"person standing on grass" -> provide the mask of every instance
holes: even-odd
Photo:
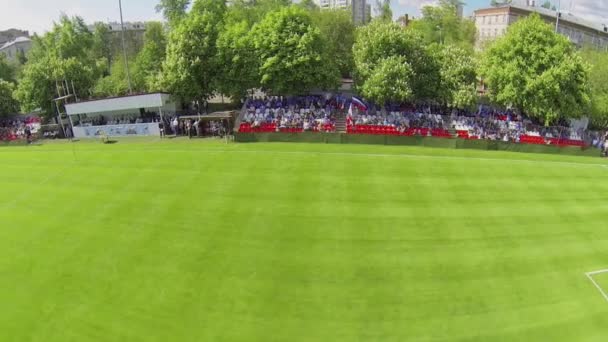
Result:
[[[164,123],[161,119],[158,124],[160,135],[161,140],[163,137],[164,139],[165,134]]]
[[[189,119],[186,124],[186,128],[188,135],[189,139],[193,138],[192,137],[192,121],[193,120]]]
[[[173,119],[172,124],[173,133],[176,135],[174,136],[178,136],[179,121],[177,117],[177,116]]]
[[[29,127],[30,126],[25,126],[25,130],[24,131],[26,138],[27,144],[31,144],[32,140],[31,141],[32,135],[31,131]]]

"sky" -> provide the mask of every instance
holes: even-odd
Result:
[[[30,31],[30,33],[41,33],[49,29],[62,13],[82,16],[87,22],[104,21],[119,21],[118,0],[0,0],[0,30],[11,28],[16,28]],[[565,12],[569,11],[588,20],[601,24],[608,24],[608,0],[561,0],[561,6]],[[123,0],[123,13],[125,21],[161,20],[162,16],[153,9],[159,0]],[[433,0],[390,0],[395,18],[407,12],[412,16],[418,16],[422,5],[435,1]],[[466,0],[465,15],[471,15],[475,9],[489,6],[490,0]],[[376,0],[366,0],[373,5]],[[556,3],[560,0],[552,0]]]

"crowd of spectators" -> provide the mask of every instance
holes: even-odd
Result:
[[[336,98],[327,98],[320,96],[308,96],[306,97],[295,97],[291,98],[277,97],[255,98],[248,101],[246,114],[242,117],[242,130],[250,130],[254,131],[259,130],[271,132],[274,131],[335,131],[335,115],[341,105]]]
[[[554,127],[545,127],[510,110],[497,110],[491,107],[481,106],[474,112],[450,109],[434,105],[388,105],[383,108],[376,106],[351,106],[351,98],[314,96],[288,98],[284,97],[273,97],[253,98],[248,100],[240,128],[240,132],[290,132],[313,131],[335,131],[336,116],[348,113],[346,120],[347,133],[380,134],[438,136],[447,138],[456,137],[467,139],[480,139],[521,143],[566,146],[590,146],[606,149],[606,133],[592,132],[580,128],[568,127],[567,123]]]
[[[27,117],[25,118],[0,120],[0,141],[13,141],[23,139],[27,140],[30,143],[33,138],[34,134],[39,130],[40,126],[40,119],[36,117]]]
[[[74,118],[74,125],[84,127],[93,126],[116,125],[128,124],[149,123],[157,123],[161,121],[161,118],[155,113],[144,113],[143,115],[137,114],[124,115],[118,116],[108,117],[108,118],[103,115],[87,117]]]
[[[476,113],[471,113],[460,111],[442,112],[429,106],[417,109],[409,108],[404,111],[373,110],[351,114],[347,119],[349,132],[360,133],[360,127],[370,128],[368,125],[393,128],[396,133],[412,132],[412,128],[419,129],[413,134],[431,135],[435,132],[440,131],[453,130],[458,137],[466,139],[475,139],[498,140],[508,142],[514,142],[579,146],[590,145],[600,148],[604,146],[606,138],[598,133],[588,132],[584,130],[565,127],[547,127],[535,124],[530,120],[525,119],[508,111],[502,112],[480,108]],[[386,131],[380,129],[380,134]],[[363,129],[364,133],[370,131]],[[445,134],[439,135],[449,137]],[[442,114],[432,114],[438,112]]]

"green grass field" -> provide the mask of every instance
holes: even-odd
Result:
[[[0,148],[0,341],[577,341],[605,341],[608,334],[608,303],[586,277],[585,272],[608,268],[608,165],[604,159],[406,147],[288,144],[233,144],[179,140],[131,140],[105,146],[97,142],[51,143],[41,146]],[[608,291],[608,274],[596,276]]]

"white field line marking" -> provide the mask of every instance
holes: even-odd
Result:
[[[67,165],[56,172],[49,175],[36,184],[33,184],[31,190],[22,193],[11,200],[3,204],[0,204],[0,209],[7,209],[13,207],[17,203],[22,200],[30,196],[33,191],[38,187],[46,184],[50,182],[54,178],[64,173],[68,169]]]
[[[599,284],[593,279],[593,275],[601,274],[603,273],[607,273],[608,271],[608,270],[601,270],[597,271],[589,272],[585,274],[588,278],[599,291],[606,301],[608,302],[608,296]]]
[[[597,274],[608,273],[608,269],[604,269],[602,270],[601,270],[585,273],[592,276]]]
[[[514,162],[544,164],[593,167],[601,167],[608,168],[608,165],[593,163],[584,163],[546,160],[519,159],[503,158],[489,158],[461,156],[446,156],[415,154],[366,153],[346,152],[299,151],[283,151],[261,150],[237,150],[215,149],[166,149],[144,148],[140,150],[131,150],[111,151],[116,153],[127,152],[131,153],[154,152],[163,152],[170,153],[179,152],[186,153],[186,152],[215,154],[222,153],[242,153],[265,154],[309,155],[324,155],[362,157],[395,157],[402,158],[425,159],[463,160],[489,161],[500,162]],[[107,152],[107,150],[99,149],[86,149],[77,151],[78,153]],[[57,150],[53,151],[44,151],[45,153],[54,152],[66,152],[63,150]]]
[[[608,165],[588,163],[567,162],[546,160],[529,160],[525,159],[495,158],[472,157],[460,156],[447,156],[425,155],[403,154],[387,154],[365,153],[333,152],[305,151],[279,151],[257,150],[199,150],[201,151],[192,150],[196,152],[219,153],[255,153],[278,154],[300,154],[350,156],[377,157],[395,157],[421,159],[434,159],[457,160],[470,160],[485,161],[508,162],[539,163],[559,164],[573,166],[589,166],[593,167],[602,166],[608,169]],[[191,150],[179,150],[182,152],[188,152]]]

